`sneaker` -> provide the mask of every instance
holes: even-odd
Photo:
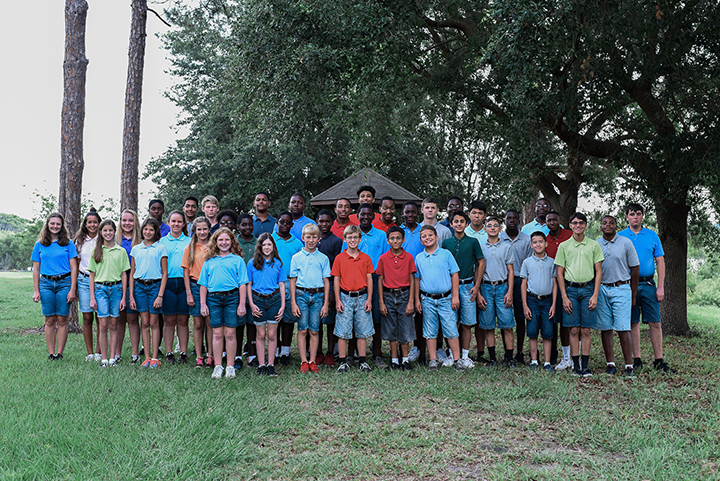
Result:
[[[584,368],[580,371],[580,375],[582,375],[582,377],[592,377],[592,371],[588,368]]]
[[[654,366],[656,370],[662,371],[666,373],[677,373],[677,370],[671,368],[664,360],[660,362],[655,364]]]
[[[493,359],[491,359],[487,361],[484,366],[488,368],[498,367],[498,363],[497,360]]]
[[[431,371],[437,371],[438,369],[439,363],[437,359],[433,359],[429,361],[428,366],[428,370]]]
[[[490,360],[482,355],[478,354],[476,358],[477,363],[483,365],[484,365]]]
[[[444,362],[448,357],[448,356],[444,349],[437,349],[436,355],[439,362]]]
[[[555,374],[555,370],[552,366],[551,364],[546,364],[543,369],[548,372],[552,374]]]
[[[633,367],[635,371],[639,371],[643,369],[643,364],[641,359],[640,358],[636,358],[633,363]]]
[[[364,362],[359,365],[359,371],[362,372],[371,372],[371,367],[365,362]]]
[[[353,364],[354,363],[354,359],[353,356],[347,356],[346,361],[346,362],[349,366]]]
[[[201,357],[197,357],[196,360],[195,368],[203,368],[205,365],[202,358]]]
[[[141,346],[139,351],[139,355],[142,356],[145,354],[144,347],[145,346]]]
[[[634,378],[635,376],[635,372],[633,368],[627,367],[629,368],[625,368],[625,371],[626,377],[630,378]]]
[[[384,368],[386,369],[384,370],[389,371],[400,370],[401,368],[400,364],[392,362]]]
[[[51,361],[55,361],[56,359],[55,354],[49,354],[48,356],[48,360]]]
[[[286,354],[279,356],[279,360],[280,364],[284,366],[288,366],[290,362],[290,356]]]
[[[417,347],[413,347],[409,352],[409,353],[408,357],[410,362],[414,362],[417,361],[420,355],[419,349]]]
[[[119,355],[116,355],[114,359],[116,363],[120,363],[122,360],[122,356],[118,354]]]
[[[616,375],[617,371],[617,369],[615,365],[607,365],[607,369],[603,372],[608,375]]]
[[[235,357],[233,369],[238,371],[242,369],[243,365],[242,358],[240,357]],[[226,376],[227,378],[227,373]]]
[[[157,369],[160,367],[161,363],[159,360],[157,360],[151,359],[149,366],[149,368],[153,369]]]
[[[267,367],[264,365],[257,367],[257,374],[260,376],[268,376]]]
[[[319,366],[324,364],[324,356],[322,353],[318,352],[314,361],[314,365],[315,364]]]
[[[215,366],[213,371],[211,375],[211,378],[215,379],[219,379],[222,377],[223,371],[223,367],[219,365],[217,366]]]
[[[524,353],[522,352],[518,352],[515,357],[514,359],[517,364],[522,365],[526,365],[524,358]]]
[[[563,359],[560,363],[555,366],[555,370],[558,371],[562,371],[573,368],[572,360],[568,359]]]
[[[236,371],[234,367],[232,366],[227,366],[225,369],[225,377],[228,378],[235,378],[236,376]]]
[[[277,377],[277,374],[274,365],[268,365],[267,368],[267,375],[271,377]]]
[[[165,357],[167,362],[170,364],[174,364],[176,362],[174,354],[172,352],[168,352]]]
[[[326,366],[330,366],[334,367],[336,365],[334,357],[331,355],[326,355],[324,358],[324,363]]]
[[[179,356],[178,362],[181,364],[187,364],[187,353],[183,352],[181,352]]]
[[[249,367],[258,368],[259,366],[259,362],[256,356],[247,362]]]
[[[140,367],[143,368],[149,368],[151,361],[148,357],[141,365]]]
[[[539,364],[536,362],[531,362],[529,366],[529,369],[532,370],[537,370],[539,368]]]
[[[475,365],[474,361],[470,358],[469,357],[464,359],[464,363],[465,363],[467,369],[474,368],[475,366]]]
[[[302,362],[300,368],[300,372],[303,373],[308,373],[310,370],[310,364],[307,362]]]
[[[110,359],[108,365],[109,363],[109,367],[117,367],[118,365],[116,359],[112,358],[114,359]]]
[[[63,354],[61,353],[59,353],[55,355],[55,359],[56,361],[58,360],[62,360],[63,358]]]
[[[106,360],[102,360],[100,365],[98,366],[101,368],[107,368],[109,364],[110,363]]]
[[[345,362],[340,364],[336,372],[339,373],[345,373],[349,372],[349,366],[347,362]]]
[[[506,359],[504,363],[506,368],[515,368],[517,367],[516,363],[514,359]]]
[[[309,368],[312,373],[319,373],[319,368],[316,362],[310,362],[309,364]]]
[[[386,367],[386,364],[383,359],[382,356],[375,356],[374,359],[374,363],[377,368],[381,369]]]
[[[452,367],[456,364],[455,363],[454,359],[450,356],[449,356],[442,362],[442,366],[445,367]]]
[[[132,355],[131,358],[131,364],[135,364],[140,360],[140,356],[138,355]]]
[[[412,371],[413,369],[412,364],[408,361],[402,363],[401,367],[403,371]]]
[[[94,359],[96,362],[100,362],[102,359],[102,358],[100,353],[95,353],[94,355]]]
[[[208,356],[204,361],[206,367],[210,368],[214,367],[214,359],[212,356]]]
[[[467,369],[467,365],[462,358],[455,363],[454,364],[456,371],[461,372],[465,372]]]
[[[87,362],[96,360],[95,359],[95,355],[93,354],[88,354],[85,358],[86,363]]]
[[[582,376],[582,371],[581,369],[577,369],[573,368],[573,374],[577,376]]]

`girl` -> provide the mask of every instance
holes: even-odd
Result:
[[[181,265],[183,269],[184,284],[187,295],[187,303],[189,307],[189,314],[193,316],[193,333],[196,356],[196,368],[214,365],[214,360],[212,354],[212,330],[209,325],[209,319],[201,315],[200,294],[200,287],[198,283],[202,267],[205,262],[210,231],[210,221],[204,217],[197,217],[193,223],[192,230],[194,234],[191,238],[190,244],[184,249]],[[206,325],[208,354],[207,363],[203,359],[203,332]]]
[[[160,226],[156,219],[148,218],[143,223],[140,229],[144,240],[131,249],[131,267],[129,300],[131,308],[139,311],[142,322],[142,336],[146,359],[140,367],[147,368],[158,368],[160,364],[158,353],[160,338],[160,326],[159,321],[168,274],[168,255],[166,247],[159,243],[160,237]]]
[[[91,298],[90,303],[91,309],[96,310],[100,323],[100,337],[101,369],[109,366],[116,367],[117,329],[117,323],[120,311],[125,308],[125,295],[127,287],[126,271],[130,269],[130,265],[126,251],[114,241],[117,233],[116,224],[109,218],[100,223],[99,230],[101,238],[97,242],[88,266]],[[110,360],[108,364],[108,329],[110,338],[109,349]]]
[[[148,212],[150,217],[154,218],[158,221],[160,228],[160,236],[163,237],[168,234],[170,230],[169,226],[163,222],[163,217],[165,210],[164,202],[159,199],[151,199],[148,205]]]
[[[138,321],[138,312],[130,306],[128,298],[126,294],[125,299],[125,310],[120,311],[120,316],[118,320],[118,326],[116,356],[116,362],[120,362],[125,333],[125,326],[127,324],[130,335],[132,351],[132,356],[131,361],[134,365],[140,358],[138,354],[139,350],[140,329]],[[120,228],[118,231],[116,242],[126,250],[129,262],[132,247],[136,245],[142,241],[139,222],[137,214],[133,210],[127,209],[122,212],[120,220]],[[129,270],[126,274],[129,282]],[[125,293],[130,293],[128,289]]]
[[[274,241],[271,234],[263,232],[257,242],[253,259],[248,264],[247,268],[249,281],[248,286],[250,311],[253,317],[256,328],[256,342],[257,354],[259,361],[258,374],[276,376],[274,364],[277,341],[277,324],[282,320],[285,308],[285,289],[287,278]],[[268,365],[265,367],[265,345],[266,331],[268,342]]]
[[[202,268],[199,281],[200,287],[201,315],[210,317],[210,322],[213,329],[213,351],[215,355],[215,367],[211,377],[217,379],[222,376],[222,357],[218,354],[222,351],[224,339],[227,353],[228,364],[225,370],[225,377],[230,378],[235,378],[235,369],[230,364],[230,360],[234,358],[237,348],[235,332],[240,317],[244,317],[246,313],[245,307],[246,297],[247,272],[237,240],[229,229],[221,227],[212,237],[208,245],[205,263]]]
[[[45,316],[45,336],[50,360],[57,360],[62,359],[68,333],[67,320],[70,303],[76,298],[77,264],[77,252],[74,243],[70,242],[63,216],[58,213],[52,213],[47,218],[32,252],[34,293],[33,302],[41,302],[43,315]]]
[[[184,250],[190,242],[190,238],[186,235],[185,218],[183,213],[177,209],[170,213],[168,220],[170,230],[168,234],[160,239],[160,243],[167,249],[168,259],[168,278],[163,301],[162,311],[164,322],[163,335],[166,351],[166,361],[172,364],[176,361],[173,352],[173,342],[175,338],[175,329],[176,325],[180,347],[179,363],[187,363],[187,349],[189,337],[188,322],[189,314],[181,263]]]
[[[96,317],[94,312],[90,305],[90,292],[88,266],[97,241],[98,227],[102,219],[95,209],[91,207],[74,237],[74,244],[79,255],[79,260],[77,288],[79,302],[78,309],[82,314],[83,324],[83,335],[87,352],[86,361],[101,361],[99,346],[99,320],[97,326],[97,336],[96,347],[93,349],[93,322]]]

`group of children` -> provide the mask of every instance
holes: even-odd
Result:
[[[495,331],[499,328],[504,347],[504,366],[524,365],[523,340],[528,333],[531,369],[540,368],[538,338],[542,337],[545,372],[571,368],[579,376],[589,376],[591,329],[601,330],[608,374],[615,374],[612,331],[618,332],[625,360],[625,374],[631,377],[640,366],[638,319],[650,322],[656,369],[672,371],[662,358],[661,331],[656,303],[661,299],[664,274],[661,245],[642,224],[642,207],[632,203],[626,211],[631,226],[619,234],[612,215],[602,220],[603,237],[593,242],[584,236],[588,219],[580,212],[569,217],[571,232],[566,231],[544,198],[536,204],[536,219],[519,230],[519,213],[511,208],[504,217],[486,216],[486,204],[475,200],[466,213],[459,197],[449,199],[447,221],[437,221],[438,203],[429,197],[419,205],[411,200],[402,206],[403,225],[395,224],[395,200],[383,196],[379,214],[374,212],[375,189],[364,185],[357,189],[359,208],[352,216],[350,199],[338,199],[334,212],[321,209],[315,222],[304,215],[305,197],[296,193],[276,219],[269,214],[270,196],[264,191],[255,195],[253,216],[220,209],[216,197],[186,197],[182,211],[173,210],[163,223],[164,202],[154,199],[141,226],[134,210],[123,210],[119,225],[90,210],[73,240],[69,239],[61,214],[49,215],[33,252],[35,290],[33,300],[41,301],[50,360],[61,359],[66,340],[68,307],[77,296],[89,360],[98,360],[102,368],[118,365],[127,324],[132,346],[131,362],[150,369],[161,366],[160,342],[164,341],[166,363],[188,363],[189,316],[193,316],[193,336],[197,367],[212,366],[212,378],[233,377],[242,366],[242,350],[259,375],[277,376],[275,361],[287,366],[296,323],[301,372],[318,373],[321,363],[348,373],[356,356],[361,373],[373,370],[367,357],[369,339],[375,368],[412,371],[412,360],[427,365],[428,371],[451,365],[460,372],[476,366],[469,353],[474,328],[479,362],[490,367],[498,365]],[[654,305],[650,288],[640,294],[639,283],[654,287],[655,262],[660,272]],[[382,355],[382,341],[390,343],[390,364],[386,365]],[[98,317],[98,348],[93,349],[93,318]],[[563,359],[557,363],[557,338],[562,341]],[[322,350],[324,325],[327,330],[327,355]],[[177,335],[179,359],[172,350]],[[245,325],[249,342],[243,349]],[[640,260],[635,246],[643,247]]]

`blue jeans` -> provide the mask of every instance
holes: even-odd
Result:
[[[281,297],[279,292],[268,298],[261,298],[257,293],[253,292],[253,302],[262,312],[261,317],[252,317],[252,321],[255,325],[278,324],[278,322],[275,318],[279,311],[281,304]]]
[[[189,315],[196,316],[201,316],[200,285],[196,282],[190,281],[190,290],[194,300],[195,304],[194,306],[188,306],[188,311]]]
[[[459,313],[459,322],[464,325],[469,326],[473,326],[477,324],[477,315],[476,313],[477,305],[475,300],[470,300],[471,295],[470,291],[474,287],[474,283],[470,283],[468,284],[460,285],[459,288],[460,308]]]
[[[573,327],[594,328],[596,324],[596,315],[595,310],[590,311],[588,307],[589,301],[594,292],[594,285],[592,283],[584,287],[571,287],[566,285],[566,292],[568,297],[572,304],[572,313],[565,312],[563,323],[564,327]]]
[[[438,337],[439,325],[442,324],[443,334],[446,339],[455,339],[459,337],[457,326],[457,316],[456,312],[452,310],[452,297],[449,295],[441,299],[434,299],[421,295],[421,300],[423,315],[423,337],[426,339],[435,339]]]
[[[486,309],[480,311],[479,325],[481,329],[488,330],[494,330],[495,328],[504,329],[511,329],[515,327],[515,322],[513,316],[513,308],[504,306],[504,297],[508,291],[508,283],[495,286],[483,283],[481,286],[481,292],[487,303]]]
[[[631,331],[632,293],[630,283],[618,286],[609,286],[601,285],[598,298],[596,321],[596,329],[603,331],[609,330],[622,331]]]
[[[98,318],[104,318],[111,317],[115,318],[119,317],[120,308],[119,308],[122,297],[122,284],[118,283],[110,286],[95,283],[95,298],[97,305],[97,314]]]
[[[225,327],[234,328],[239,325],[239,319],[237,312],[239,305],[239,294],[235,289],[232,293],[222,295],[214,293],[208,292],[206,299],[206,303],[209,309],[211,328]]]
[[[383,294],[383,300],[388,312],[388,316],[382,316],[381,327],[382,339],[392,342],[398,342],[401,344],[407,344],[416,338],[413,314],[407,315],[406,310],[410,297],[409,288],[403,292],[395,293],[386,290]]]
[[[161,314],[161,308],[156,309],[152,306],[159,293],[161,281],[159,281],[151,285],[144,285],[136,280],[134,283],[134,291],[133,295],[138,313],[139,312],[149,312],[152,314]],[[199,302],[199,296],[198,298],[198,304]]]
[[[41,298],[41,303],[43,316],[48,317],[55,316],[68,317],[70,305],[67,301],[67,297],[71,289],[71,275],[61,280],[54,281],[41,276],[39,280],[39,291]]]
[[[549,311],[553,304],[552,297],[542,300],[532,297],[528,293],[527,303],[533,317],[527,323],[527,337],[531,339],[537,339],[540,330],[544,340],[551,340],[553,337],[553,322],[549,317]]]
[[[636,303],[631,312],[631,323],[634,324],[640,322],[641,314],[643,323],[657,323],[661,322],[659,304],[656,295],[656,286],[654,280],[650,281],[639,283],[636,298]]]
[[[79,271],[78,276],[78,282],[77,280],[78,288],[77,287],[78,295],[78,310],[83,313],[89,313],[94,312],[90,306],[90,298],[89,275],[86,275]]]
[[[343,312],[337,312],[334,333],[338,338],[345,339],[351,339],[353,336],[353,327],[355,332],[355,336],[360,339],[371,337],[375,332],[371,312],[364,312],[364,306],[367,299],[367,293],[356,297],[352,297],[341,292],[340,298],[344,308]]]
[[[324,302],[324,293],[311,293],[298,289],[296,291],[296,303],[301,313],[298,319],[298,331],[303,331],[309,329],[314,332],[318,332],[320,327],[321,320],[320,315]]]

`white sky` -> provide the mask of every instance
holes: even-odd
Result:
[[[35,192],[57,195],[60,160],[60,121],[63,90],[64,0],[37,0],[32,2],[7,2],[3,8],[4,23],[0,33],[0,44],[4,45],[4,66],[0,84],[3,99],[0,120],[0,158],[4,176],[9,176],[0,190],[0,212],[29,217],[33,215]],[[99,203],[102,197],[119,199],[125,88],[126,82],[131,11],[130,0],[89,0],[86,37],[86,55],[89,61],[87,70],[83,189],[84,195]],[[171,84],[165,52],[155,34],[168,29],[150,12],[148,20],[141,123],[140,174],[150,159],[159,155],[180,136],[173,127],[179,111],[162,94]],[[140,205],[149,200],[154,187],[151,182],[140,180]]]

